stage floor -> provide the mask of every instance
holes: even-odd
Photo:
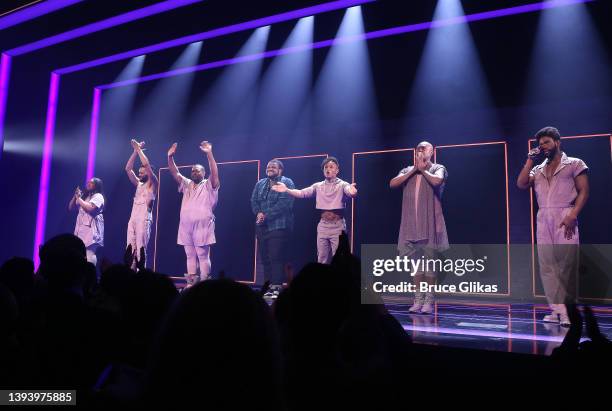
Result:
[[[521,353],[528,353],[538,355],[550,355],[553,349],[560,345],[569,328],[541,321],[542,317],[549,312],[545,306],[529,304],[515,304],[437,303],[434,315],[411,314],[407,312],[411,304],[386,302],[386,306],[390,313],[396,317],[403,327],[412,337],[414,343]],[[608,307],[593,307],[601,332],[612,340],[612,309]]]
[[[541,355],[550,355],[553,349],[560,345],[569,328],[541,321],[543,316],[550,313],[547,306],[540,304],[508,304],[453,301],[440,301],[436,303],[434,315],[412,314],[407,311],[411,304],[407,298],[384,301],[388,310],[411,336],[414,343],[421,344],[500,351]],[[612,340],[612,306],[592,306],[601,331],[608,339]],[[180,290],[184,282],[178,276],[174,282]],[[266,299],[269,305],[275,300]],[[583,332],[583,341],[587,333]]]

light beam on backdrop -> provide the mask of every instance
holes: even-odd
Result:
[[[476,13],[460,17],[394,27],[370,32],[338,39],[325,40],[306,45],[275,50],[202,64],[192,67],[147,76],[136,79],[97,86],[94,95],[94,108],[99,100],[100,92],[104,90],[184,74],[195,71],[200,71],[240,64],[283,55],[302,52],[306,50],[324,48],[337,44],[382,38],[448,26],[535,12],[552,8],[561,7],[577,3],[585,3],[593,0],[553,0],[545,2],[538,2],[525,5]],[[59,89],[59,78],[55,78],[59,71],[52,73],[49,96],[56,95]],[[39,194],[39,198],[37,216],[40,212],[41,207],[45,209],[46,214],[47,193],[43,189]],[[75,66],[68,68],[72,72],[89,68],[89,64],[99,65],[109,63],[110,59],[96,62],[88,62],[86,66]],[[49,99],[48,112],[48,119],[54,115],[56,99]],[[39,226],[37,222],[36,233],[42,232],[42,235],[36,234],[36,238],[44,238],[44,226]],[[43,168],[46,161],[50,161],[50,149],[48,154],[43,153]],[[124,54],[109,57],[118,60],[128,57]],[[244,25],[237,25],[235,30],[243,30]],[[155,45],[156,50],[162,49],[164,45]],[[52,136],[46,135],[45,140],[53,140]],[[35,243],[35,255],[37,255],[37,247]],[[295,12],[290,16],[295,18]],[[35,257],[35,264],[39,263]],[[279,19],[278,15],[273,17]],[[219,32],[225,29],[218,29]]]
[[[0,148],[2,148],[5,137],[4,126],[8,93],[9,89],[12,58],[23,55],[91,34],[171,10],[197,3],[203,0],[168,0],[134,10],[80,27],[2,52],[2,56],[0,60]],[[75,2],[58,0],[56,1],[47,1],[40,5],[45,10],[52,11],[61,7],[64,2],[66,6]],[[59,79],[55,83],[58,89],[52,92],[57,94],[59,90]],[[43,151],[43,163],[46,155]],[[138,53],[131,57],[146,53]],[[54,137],[51,132],[50,137]],[[50,85],[54,84],[52,80]],[[61,75],[62,73],[54,73]]]
[[[133,105],[138,87],[137,84],[123,88],[109,90],[104,93],[104,99],[102,100],[101,92],[94,90],[94,102],[97,106],[92,109],[92,118],[93,126],[90,127],[90,142],[92,134],[96,141],[99,135],[116,137],[114,138],[106,138],[107,148],[106,152],[116,153],[115,149],[121,149],[113,145],[122,143],[127,144],[126,140],[129,140],[127,133],[127,128],[132,115]],[[125,67],[117,77],[115,81],[121,81],[139,77],[141,75],[146,56],[142,55],[131,59]],[[96,146],[89,143],[88,158],[94,161],[88,161],[86,180],[87,181],[93,177],[95,172],[95,160],[97,156]]]
[[[50,174],[51,150],[53,143],[56,107],[61,75],[75,72],[125,59],[207,39],[294,19],[344,8],[350,5],[367,3],[375,0],[339,0],[275,15],[204,32],[113,55],[56,70],[51,75],[47,113],[47,123],[51,123],[50,132],[45,132],[41,170],[49,170],[45,173],[41,172],[39,187],[33,258],[36,270],[39,264],[38,248],[44,238],[48,198],[48,190]],[[4,52],[0,61],[0,149],[4,141],[4,124],[10,77],[11,57],[17,55],[21,55],[90,34],[99,31],[140,19],[175,8],[185,6],[203,0],[168,0],[72,30]],[[97,141],[98,116],[102,89],[97,87],[94,91],[93,103],[94,111],[92,115],[90,140]],[[88,157],[88,176],[93,174],[95,147],[90,145]]]
[[[362,40],[352,42],[339,42],[332,45],[328,53],[316,83],[313,96],[313,107],[314,111],[313,124],[317,126],[317,132],[332,138],[345,137],[355,140],[374,138],[379,135],[378,124],[378,117],[367,43]],[[336,36],[337,39],[365,36],[361,7],[357,6],[347,9]]]
[[[256,95],[256,88],[263,64],[263,60],[259,59],[245,64],[231,66],[226,68],[219,76],[212,87],[207,92],[203,99],[188,117],[187,128],[183,130],[187,138],[199,138],[204,135],[212,135],[216,138],[236,132],[244,132],[249,129],[253,118]],[[270,29],[270,25],[256,29],[238,52],[236,58],[262,53],[266,48]]]
[[[603,118],[609,117],[610,105],[602,105],[600,99],[596,105],[597,109],[593,110],[593,105],[585,104],[585,100],[611,94],[612,88],[612,79],[610,71],[610,59],[585,4],[574,4],[573,6],[543,10],[539,17],[538,27],[529,67],[529,74],[524,103],[531,107],[524,122],[529,124],[535,122],[542,125],[556,124],[564,128],[563,123],[577,116],[585,117],[591,115],[597,110]],[[555,103],[561,100],[568,102],[571,106],[560,106]],[[567,116],[569,110],[573,116]]]
[[[163,79],[155,84],[154,88],[146,98],[144,106],[136,111],[135,118],[130,128],[147,142],[157,141],[161,139],[164,143],[173,138],[174,133],[181,128],[182,121],[181,117],[187,109],[187,105],[195,73],[191,73],[186,75]],[[202,41],[188,45],[172,66],[171,70],[192,66],[198,63],[202,47]]]
[[[63,136],[56,133],[53,146],[53,159],[76,161],[74,152],[79,152],[89,142],[81,138],[73,138],[81,135],[89,129],[91,118],[90,113],[80,121],[76,122],[71,131],[64,132]],[[111,122],[115,129],[121,129],[120,125],[124,124],[128,116],[136,86],[109,90],[105,95],[104,104],[101,110],[106,118],[112,116]],[[21,128],[17,131],[13,130],[12,134],[21,136],[18,140],[13,139],[5,142],[4,151],[26,156],[35,157],[40,157],[40,137],[36,135],[36,128]],[[137,77],[141,75],[141,71],[145,56],[141,56],[132,59],[114,81],[119,81]]]
[[[477,129],[476,133],[483,133],[488,136],[498,134],[498,124],[491,95],[487,85],[487,79],[481,67],[479,57],[468,24],[458,24],[439,28],[428,32],[426,41],[409,98],[405,116],[404,130],[408,136],[418,139],[425,139],[429,136],[441,135],[442,130],[448,130],[451,122],[457,129],[463,130],[473,124]],[[434,11],[434,21],[465,18],[461,0],[439,0]],[[471,121],[466,121],[466,111],[471,112]]]
[[[280,56],[274,59],[266,71],[261,83],[260,91],[257,103],[255,134],[274,138],[276,143],[282,141],[285,148],[296,143],[296,138],[290,138],[298,125],[300,114],[306,110],[312,79],[312,50],[301,53]],[[314,24],[314,16],[299,19],[282,48],[311,44],[313,40]],[[307,116],[308,124],[311,119]]]

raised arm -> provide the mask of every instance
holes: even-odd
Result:
[[[521,170],[517,179],[517,184],[518,188],[523,189],[528,189],[533,185],[534,177],[530,176],[530,172],[533,167],[533,161],[530,159],[528,159]]]
[[[202,141],[200,145],[200,149],[204,152],[207,157],[210,170],[210,181],[213,189],[217,189],[220,185],[220,183],[217,164],[214,158],[212,150],[212,144],[207,141]]]
[[[158,181],[157,177],[153,171],[147,156],[146,155],[143,148],[145,144],[144,141],[139,143],[132,138],[131,143],[140,160],[142,165],[145,169],[148,176],[148,181],[151,185],[157,194]]]
[[[417,167],[414,167],[408,171],[404,173],[401,170],[400,172],[397,176],[390,180],[390,181],[389,185],[391,189],[394,189],[400,187],[412,176],[418,171]]]
[[[70,201],[69,200],[68,209],[70,211],[72,211],[76,206],[77,199],[80,198],[80,197],[82,193],[79,187],[76,187],[75,191]]]
[[[174,156],[177,148],[177,143],[174,143],[170,148],[167,153],[169,170],[172,176],[178,184],[180,184],[182,180],[183,176],[179,172],[174,160]]]
[[[90,201],[85,201],[80,197],[79,196],[76,200],[76,205],[77,205],[84,209],[84,211],[85,211],[90,214],[96,212],[98,208],[98,206],[92,202]]]
[[[349,184],[347,183],[344,188],[344,193],[348,196],[352,198],[355,198],[357,195],[358,191],[356,187],[356,183]]]
[[[430,185],[434,187],[438,187],[443,184],[446,179],[446,171],[444,167],[440,167],[433,173],[429,172],[426,168],[427,168],[427,163],[423,161],[420,166],[419,170],[425,179]]]
[[[531,175],[531,171],[533,168],[535,163],[535,159],[540,155],[540,151],[538,147],[529,151],[527,159],[517,179],[517,184],[518,188],[523,189],[527,189],[534,185],[533,184],[535,178]]]
[[[127,162],[125,168],[125,170],[131,183],[136,186],[137,186],[139,181],[137,176],[136,175],[133,170],[134,166],[134,164],[137,154],[136,149],[134,149]],[[132,147],[133,146],[135,145],[132,143]],[[131,141],[134,142],[136,141],[134,140]]]
[[[284,195],[280,194],[278,198],[278,201],[268,209],[265,217],[267,218],[274,217],[281,214],[291,210],[293,206],[294,200],[292,196],[288,195]],[[291,179],[287,179],[287,184],[282,183],[290,190],[294,189],[294,184]]]
[[[296,189],[288,188],[283,182],[279,182],[271,187],[272,190],[281,193],[286,193],[293,197],[298,198],[308,198],[314,196],[314,185],[300,190]]]

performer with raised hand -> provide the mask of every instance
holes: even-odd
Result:
[[[74,194],[69,203],[68,207],[69,211],[78,208],[78,213],[74,231],[74,235],[78,236],[85,244],[86,250],[87,261],[95,265],[97,264],[97,260],[96,253],[98,248],[104,245],[104,220],[103,215],[105,199],[103,193],[103,183],[101,179],[94,177],[87,182],[86,187],[84,192],[77,186]]]
[[[140,255],[141,249],[144,249],[145,260],[141,262],[141,265],[146,264],[147,247],[150,239],[152,220],[152,208],[158,192],[158,179],[153,170],[147,157],[144,152],[145,141],[138,142],[132,138],[131,143],[133,151],[126,164],[125,169],[129,179],[136,188],[130,219],[128,223],[127,234],[127,246],[131,245],[134,255],[141,259]],[[136,157],[139,157],[141,164],[138,170],[138,176],[133,170]],[[132,264],[132,269],[136,270],[136,258],[134,258]]]
[[[322,161],[321,166],[325,179],[301,190],[288,188],[284,183],[280,182],[272,186],[272,190],[282,193],[286,192],[296,198],[316,198],[316,207],[321,213],[321,218],[317,227],[317,247],[318,263],[330,264],[338,247],[340,234],[346,230],[346,222],[344,216],[344,211],[346,207],[346,201],[357,196],[356,183],[349,183],[337,177],[340,170],[338,159],[334,157],[328,157]]]
[[[401,256],[408,256],[412,258],[433,257],[436,252],[443,251],[448,248],[448,240],[445,222],[442,210],[441,199],[448,175],[446,168],[442,165],[431,162],[433,151],[433,145],[426,141],[417,144],[415,160],[415,165],[402,169],[397,176],[390,180],[390,188],[403,188],[401,220],[398,239],[398,251]],[[408,309],[411,313],[433,314],[435,302],[434,295],[428,286],[436,284],[436,273],[432,271],[426,271],[414,273],[413,281],[417,288],[413,305]],[[422,284],[427,286],[427,291],[423,292],[419,289]]]
[[[540,275],[546,296],[552,313],[543,317],[544,322],[551,322],[566,326],[571,325],[565,304],[575,304],[579,258],[579,246],[578,216],[585,205],[589,195],[588,167],[581,159],[569,157],[561,149],[561,139],[559,131],[553,127],[545,127],[537,132],[535,136],[538,146],[529,152],[524,166],[517,179],[517,186],[522,189],[533,187],[537,197],[538,207],[536,236]]]
[[[210,252],[210,246],[216,242],[215,235],[215,218],[213,211],[217,204],[220,184],[217,165],[213,155],[212,144],[207,141],[202,141],[199,147],[207,158],[210,171],[210,177],[205,180],[205,168],[199,164],[192,166],[190,179],[183,176],[179,171],[173,159],[177,149],[177,143],[173,144],[167,152],[169,171],[179,186],[178,191],[183,194],[180,215],[177,243],[185,248],[187,263],[187,282],[189,287],[198,281],[198,265],[199,267],[199,279],[204,280],[208,279],[211,267]]]

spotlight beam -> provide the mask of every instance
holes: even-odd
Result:
[[[326,48],[332,45],[387,37],[452,25],[491,19],[539,11],[557,7],[589,2],[594,0],[551,0],[526,5],[501,9],[461,16],[462,17],[444,19],[379,30],[351,36],[322,41],[304,45],[275,50],[208,63],[192,67],[179,69],[164,73],[160,73],[135,79],[129,82],[113,83],[95,87],[101,90],[163,78],[235,64],[299,52],[312,49]],[[41,175],[41,188],[39,194],[39,208],[37,214],[41,214],[41,205],[44,205],[44,213],[46,218],[46,206],[48,199],[48,179],[46,183],[47,189],[43,190],[43,175]],[[37,218],[36,234],[35,238],[44,238],[45,220]],[[38,265],[38,245],[43,242],[35,242],[34,248],[35,264]],[[52,142],[53,136],[45,133],[45,146],[49,138]],[[3,111],[2,98],[0,94],[0,113]],[[54,111],[48,110],[48,115],[56,116]],[[97,146],[97,139],[89,142]],[[45,159],[43,155],[43,170],[45,166]],[[355,2],[361,4],[369,1]],[[49,106],[53,102],[49,98]],[[0,125],[4,119],[0,118]],[[56,84],[59,88],[59,79]],[[190,42],[197,41],[193,38]]]
[[[84,36],[93,33],[114,27],[177,8],[189,5],[203,0],[166,0],[166,1],[119,15],[62,33],[3,52],[0,61],[0,160],[4,139],[4,126],[6,111],[6,106],[9,88],[11,61],[13,57],[25,54]],[[43,3],[48,6],[52,3],[60,3],[60,0],[54,2],[50,0]]]
[[[144,54],[148,54],[159,51],[195,42],[223,36],[239,32],[246,31],[282,22],[294,20],[327,12],[341,9],[372,2],[376,0],[340,0],[275,15],[216,29],[167,41],[101,58],[56,70],[60,74],[67,74],[103,65]]]
[[[285,48],[221,60],[150,75],[114,83],[96,86],[103,90],[131,85],[194,72],[207,70],[226,66],[301,52],[314,49],[327,48],[332,46],[393,36],[448,26],[498,18],[533,12],[556,7],[589,2],[595,0],[554,0],[520,6],[473,14],[396,27],[341,37]]]

